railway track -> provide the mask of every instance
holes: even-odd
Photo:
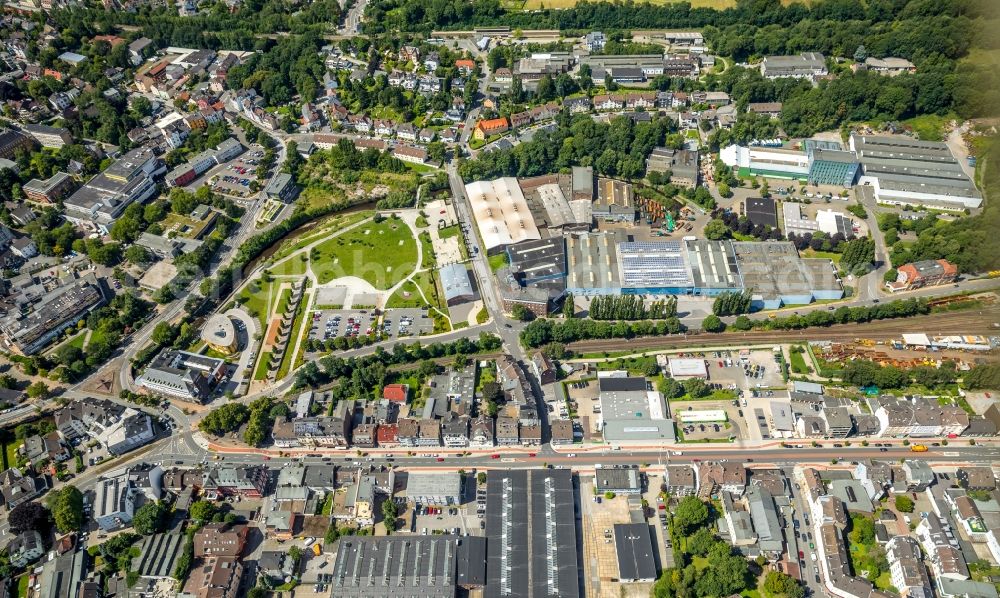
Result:
[[[993,324],[1000,321],[1000,307],[992,306],[979,310],[934,314],[864,323],[842,324],[832,326],[794,330],[730,332],[720,334],[698,333],[658,337],[641,337],[630,339],[596,339],[567,343],[567,348],[577,353],[630,350],[666,349],[695,346],[738,344],[777,343],[810,340],[849,341],[858,338],[881,340],[899,339],[904,332],[924,332],[931,335],[994,335],[1000,332]]]

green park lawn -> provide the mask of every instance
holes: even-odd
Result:
[[[390,218],[378,223],[372,222],[316,246],[312,251],[312,269],[316,273],[319,284],[325,284],[337,278],[355,276],[363,279],[379,289],[388,289],[411,274],[417,266],[416,261],[417,253],[416,242],[406,224],[397,219]]]
[[[323,220],[309,232],[300,237],[284,241],[279,249],[274,254],[273,259],[278,260],[288,256],[295,252],[300,250],[311,244],[334,235],[339,231],[372,216],[373,212],[367,210],[345,214],[331,216]]]
[[[304,253],[291,257],[269,268],[269,271],[276,276],[300,276],[305,274],[308,261],[308,256]]]
[[[290,300],[291,290],[286,288],[278,296],[277,292],[280,287],[278,282],[265,283],[259,279],[240,292],[239,298],[245,310],[253,317],[258,319],[262,334],[266,334],[269,321],[272,313],[282,313]]]

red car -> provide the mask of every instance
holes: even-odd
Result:
[[[492,457],[490,458],[495,459],[499,459],[500,457],[500,455],[498,454],[494,454],[490,456]]]
[[[443,462],[445,458],[439,457],[435,460],[438,462]]]
[[[529,453],[528,456],[531,457],[536,457],[537,455],[537,453]]]

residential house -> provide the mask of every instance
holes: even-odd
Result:
[[[497,119],[485,120],[481,120],[476,123],[473,133],[473,137],[481,141],[485,141],[489,137],[507,132],[510,128],[508,118],[502,117]]]
[[[970,575],[967,565],[950,526],[934,513],[928,513],[920,522],[916,529],[916,534],[927,555],[927,559],[936,578],[949,578],[959,580],[969,579]]]
[[[484,415],[481,415],[472,421],[470,439],[470,446],[479,447],[481,448],[494,446],[494,423],[492,418]]]
[[[194,556],[197,558],[218,557],[240,558],[246,546],[250,527],[244,524],[208,523],[198,530],[193,537]]]
[[[0,473],[0,493],[8,511],[23,503],[42,495],[49,489],[49,483],[44,476],[35,476],[30,473],[23,473],[17,469],[11,468]]]
[[[495,437],[497,446],[511,446],[520,444],[519,428],[518,419],[502,416],[496,419],[495,430]]]
[[[14,537],[6,547],[6,551],[11,565],[18,568],[23,568],[39,559],[45,552],[44,547],[40,533],[36,530],[28,530],[22,532]]]
[[[63,443],[58,431],[54,431],[44,436],[34,435],[25,438],[23,448],[25,456],[30,464],[34,466],[44,461],[53,462],[62,462],[70,459],[71,455]]]
[[[206,498],[213,499],[230,496],[238,496],[256,498],[263,496],[268,485],[270,477],[268,469],[263,466],[240,465],[232,466],[217,466],[209,469],[204,472],[202,483],[202,490]]]

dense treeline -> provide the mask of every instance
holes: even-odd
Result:
[[[682,332],[686,329],[677,318],[654,322],[646,320],[637,322],[602,322],[591,320],[572,319],[563,321],[544,319],[534,320],[525,327],[520,336],[522,343],[527,347],[536,348],[555,343],[568,343],[581,340],[657,336]],[[855,307],[841,306],[832,312],[820,310],[811,311],[805,315],[795,315],[770,319],[751,319],[744,315],[738,316],[731,328],[738,331],[755,330],[784,330],[849,323],[863,323],[877,320],[898,318],[930,313],[926,299],[914,298],[889,302],[876,305]],[[718,318],[713,314],[708,318]]]
[[[421,376],[436,373],[437,367],[431,359],[448,356],[464,356],[492,352],[501,348],[500,337],[482,332],[477,339],[462,338],[450,343],[432,343],[424,345],[418,342],[407,345],[400,343],[395,344],[390,352],[378,346],[373,354],[345,359],[328,355],[316,361],[309,361],[295,374],[293,389],[309,387],[314,388],[336,382],[330,391],[335,401],[347,399],[370,399],[379,394],[383,386],[389,379],[389,367],[420,362],[419,372]]]
[[[749,313],[751,311],[752,299],[752,291],[749,290],[745,291],[727,291],[722,293],[716,297],[713,303],[713,314],[717,316],[729,316]]]
[[[318,0],[302,5],[274,0],[248,0],[235,12],[230,12],[227,6],[220,2],[194,16],[180,17],[173,6],[152,9],[145,7],[135,12],[77,8],[54,10],[49,13],[55,27],[66,35],[79,38],[102,34],[115,33],[118,26],[137,28],[146,36],[154,40],[158,47],[173,46],[239,50],[259,50],[269,42],[255,36],[287,32],[303,33],[307,32],[320,33],[327,31],[340,20],[341,8],[338,0]]]
[[[462,162],[459,171],[465,181],[485,180],[504,176],[537,176],[573,166],[592,166],[599,175],[637,179],[642,177],[645,171],[645,160],[655,147],[663,145],[668,134],[677,129],[673,119],[660,118],[647,123],[636,123],[626,116],[615,117],[610,123],[595,122],[589,115],[571,116],[564,110],[557,119],[557,126],[553,131],[539,130],[531,141],[522,143],[510,149],[482,153],[475,159]]]
[[[958,377],[955,362],[943,360],[940,367],[921,366],[904,370],[891,365],[883,366],[873,362],[861,360],[855,360],[847,363],[838,375],[843,382],[860,387],[876,386],[880,389],[893,389],[902,388],[911,384],[916,384],[931,389],[939,389],[954,384]]]
[[[785,6],[778,0],[738,0],[735,7],[723,10],[692,6],[687,2],[652,5],[648,3],[622,2],[579,2],[573,8],[557,10],[506,11],[501,0],[375,0],[367,4],[365,30],[370,33],[398,30],[407,31],[428,31],[432,29],[459,29],[480,26],[506,26],[523,29],[604,30],[717,27],[722,28],[735,25],[750,29],[772,25],[787,29],[804,20],[826,21],[838,24],[855,21],[874,23],[889,22],[898,19],[928,19],[935,16],[955,17],[960,14],[975,13],[977,7],[989,7],[988,2],[935,2],[931,0],[908,2],[881,0],[863,3],[859,0],[829,0],[812,4],[794,3]]]
[[[731,328],[738,331],[755,329],[762,330],[789,330],[849,323],[864,323],[879,320],[901,318],[930,313],[926,299],[903,299],[875,305],[854,307],[842,306],[833,311],[813,310],[804,315],[794,314],[790,316],[764,319],[751,319],[744,315],[737,317]]]
[[[252,88],[259,92],[271,106],[281,106],[291,101],[293,96],[298,94],[302,101],[314,101],[319,93],[319,87],[326,69],[319,51],[324,42],[315,33],[282,38],[270,46],[263,48],[243,63],[230,69],[227,73],[227,85],[232,89]]]
[[[644,320],[635,322],[607,322],[588,319],[572,319],[559,322],[547,319],[537,319],[529,323],[521,333],[520,337],[523,344],[533,349],[555,343],[567,343],[582,340],[594,339],[631,338],[643,336],[659,336],[683,332],[685,328],[680,321],[675,317],[657,321]]]
[[[672,296],[654,301],[647,307],[642,296],[636,295],[608,295],[595,297],[591,300],[588,312],[589,317],[595,320],[621,320],[660,319],[675,318],[677,314],[677,298]]]

